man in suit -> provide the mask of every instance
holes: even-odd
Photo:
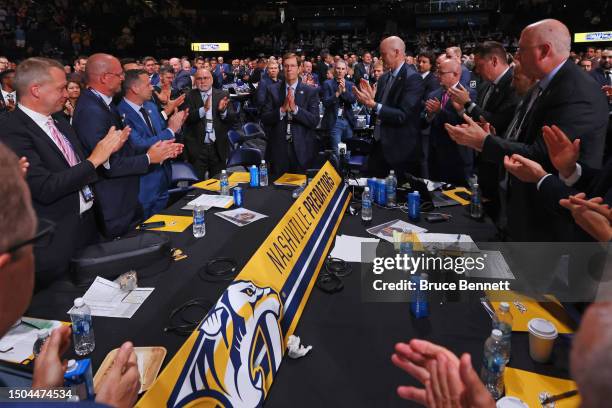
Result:
[[[13,111],[15,109],[17,101],[17,95],[14,87],[15,71],[10,69],[4,71],[0,73],[0,113]]]
[[[176,155],[176,147],[170,144],[154,144],[146,152],[138,150],[130,140],[111,157],[108,163],[98,169],[98,181],[94,187],[99,206],[99,217],[104,235],[108,238],[119,237],[133,228],[143,220],[143,212],[138,199],[140,176],[147,173],[150,165],[158,164]],[[115,57],[107,54],[93,54],[88,61],[86,75],[89,88],[83,90],[73,116],[73,126],[87,154],[91,152],[111,126],[118,128],[124,128],[122,119],[116,107],[112,102],[113,96],[120,92],[124,75],[119,62]]]
[[[149,81],[147,72],[143,70],[130,70],[125,73],[125,79],[123,83],[124,97],[118,106],[118,110],[124,119],[125,124],[131,128],[130,141],[139,153],[145,152],[156,143],[173,143],[176,134],[181,128],[187,116],[187,111],[172,112],[167,125],[161,116],[154,103],[150,101],[153,88]],[[169,197],[168,192],[171,182],[172,172],[169,160],[158,164],[149,165],[148,173],[140,177],[139,203],[143,206],[144,220],[165,208]],[[177,155],[181,153],[183,144],[173,144],[177,149]]]
[[[163,112],[164,119],[167,119],[168,115],[183,103],[185,98],[185,94],[182,94],[180,90],[173,88],[174,73],[172,68],[165,66],[160,69],[160,81],[158,85],[153,86],[153,92],[152,101],[157,105],[160,112]]]
[[[302,73],[300,76],[302,83],[318,88],[320,85],[319,78],[317,74],[313,72],[312,62],[308,61],[304,61],[302,64]]]
[[[448,47],[445,51],[446,58],[456,60],[460,64],[462,72],[461,77],[461,84],[466,88],[476,89],[480,82],[480,78],[471,71],[463,64],[462,57],[462,51],[460,47],[456,46]]]
[[[362,61],[356,64],[354,70],[354,83],[358,84],[362,78],[373,84],[373,65],[372,56],[370,52],[365,52],[362,57]]]
[[[256,91],[256,106],[260,109],[262,108],[265,102],[268,87],[271,86],[279,81],[279,66],[276,60],[271,60],[268,64],[266,70],[267,70],[266,75],[262,76]]]
[[[598,83],[601,87],[608,100],[608,111],[610,116],[612,116],[612,47],[603,51],[600,59],[598,68],[591,70],[591,75]],[[612,120],[609,120],[607,134],[604,156],[604,160],[612,156]]]
[[[146,71],[149,78],[149,81],[152,86],[157,86],[160,82],[160,75],[156,71],[156,59],[150,56],[148,56],[143,59],[143,64],[145,72]]]
[[[73,129],[61,114],[52,116],[55,112],[60,112],[67,98],[66,77],[61,64],[54,60],[42,58],[29,58],[19,65],[15,82],[19,98],[18,108],[4,117],[0,138],[20,156],[25,156],[30,164],[27,174],[27,181],[31,191],[33,204],[39,218],[55,222],[55,235],[47,248],[36,248],[37,263],[36,268],[36,279],[39,287],[43,287],[58,279],[66,277],[70,260],[79,250],[99,239],[92,207],[100,204],[99,197],[92,192],[93,184],[99,179],[96,172],[127,140],[129,127],[120,132],[109,126],[88,154],[83,148]]]
[[[196,88],[189,92],[185,101],[189,111],[184,131],[185,137],[185,155],[189,163],[193,165],[199,178],[203,180],[208,177],[212,177],[225,168],[229,152],[228,131],[238,122],[238,116],[229,100],[227,92],[219,90],[213,88],[213,79],[211,71],[204,69],[200,69],[196,71],[195,80]]]
[[[452,100],[452,90],[460,86],[461,68],[455,59],[446,59],[440,65],[438,73],[439,82],[441,87],[428,95],[425,107],[426,114],[425,119],[430,128],[429,134],[428,171],[429,175],[432,179],[460,185],[466,185],[468,179],[473,175],[474,153],[472,149],[458,145],[449,137],[444,127],[446,123],[455,125],[463,123],[462,116],[464,109],[462,105]],[[475,97],[475,91],[471,90],[472,97]]]
[[[374,145],[368,161],[368,172],[372,175],[378,177],[386,177],[392,168],[401,180],[405,172],[419,174],[421,155],[421,138],[419,122],[423,92],[423,80],[417,72],[407,67],[405,63],[405,43],[398,37],[393,36],[384,39],[380,45],[381,56],[389,71],[379,79],[375,96],[369,83],[362,79],[359,88],[353,88],[359,101],[370,109],[375,116]]]
[[[231,76],[231,80],[234,82],[240,79],[241,80],[245,73],[244,67],[240,66],[240,60],[238,59],[234,59],[233,61],[232,59]]]
[[[321,54],[321,58],[317,65],[317,72],[319,79],[321,82],[326,80],[328,71],[333,65],[333,58],[328,51],[323,51]]]
[[[283,57],[285,76],[284,80],[268,88],[266,102],[261,114],[262,122],[271,129],[268,138],[266,157],[271,166],[271,172],[275,175],[281,175],[286,172],[303,173],[312,165],[318,151],[315,129],[319,122],[319,100],[317,90],[298,81],[300,59],[294,54],[290,53]]]
[[[581,136],[580,156],[583,163],[593,168],[601,168],[608,114],[607,103],[598,85],[569,59],[571,37],[566,26],[559,21],[547,19],[527,26],[521,34],[519,42],[519,60],[525,75],[540,80],[526,96],[525,100],[508,127],[504,138],[491,135],[468,117],[468,127],[447,126],[448,133],[456,142],[481,152],[482,159],[500,164],[505,155],[518,154],[542,164],[545,170],[556,174],[547,156],[541,133],[544,125],[558,125],[571,140]],[[553,241],[557,232],[549,226],[556,221],[545,214],[543,206],[537,201],[535,188],[511,176],[507,182],[508,196],[507,224],[510,238],[519,241]]]
[[[434,72],[435,55],[433,53],[426,51],[418,55],[417,60],[417,68],[424,82],[424,98],[427,98],[431,93],[440,88],[440,83]]]
[[[186,90],[191,90],[192,86],[192,82],[190,73],[183,69],[181,60],[175,57],[170,59],[170,64],[174,72],[174,79],[171,87],[183,93]]]
[[[352,105],[356,100],[353,90],[354,83],[345,79],[347,68],[347,63],[341,60],[334,67],[335,78],[330,80],[325,81],[323,86],[324,94],[322,102],[325,109],[321,124],[322,128],[328,130],[330,134],[331,147],[338,153],[338,143],[353,138],[353,130],[356,124],[353,112]]]

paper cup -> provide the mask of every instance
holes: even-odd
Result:
[[[535,361],[542,363],[547,362],[550,358],[555,340],[559,334],[553,323],[545,319],[539,318],[535,318],[528,321],[529,341],[529,350],[531,358]]]

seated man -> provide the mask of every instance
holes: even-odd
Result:
[[[34,259],[32,245],[42,237],[35,235],[37,220],[31,204],[31,198],[16,156],[6,147],[0,143],[0,171],[3,181],[0,185],[0,217],[3,221],[0,225],[0,337],[4,336],[17,319],[23,315],[31,299],[34,281]],[[121,347],[110,370],[104,378],[97,390],[96,405],[103,404],[116,407],[132,406],[136,401],[140,387],[138,366],[132,343],[126,342]],[[61,326],[52,332],[50,339],[46,342],[35,362],[32,387],[36,389],[59,387],[63,386],[66,367],[62,362],[62,355],[70,345],[71,328],[67,326]]]
[[[495,408],[495,402],[487,390],[472,366],[471,356],[465,352],[460,359],[447,349],[423,340],[414,339],[407,343],[397,343],[391,359],[393,363],[425,385],[425,389],[409,386],[399,386],[396,391],[400,397],[430,407]],[[608,406],[612,376],[608,369],[612,364],[612,317],[612,303],[606,302],[591,305],[583,317],[579,329],[574,338],[570,358],[570,371],[577,385],[583,408],[592,408]]]
[[[145,152],[154,144],[159,143],[172,144],[175,138],[175,134],[180,130],[187,116],[187,111],[172,112],[167,127],[155,106],[150,100],[153,88],[149,82],[147,73],[143,70],[130,70],[125,73],[125,79],[123,83],[124,97],[117,107],[123,117],[125,124],[131,128],[130,140],[137,150]],[[169,160],[158,164],[150,164],[147,174],[140,176],[140,183],[139,200],[142,206],[145,219],[165,208],[169,197],[168,192],[171,183],[172,171]],[[176,153],[175,157],[182,152],[182,144],[175,143]]]

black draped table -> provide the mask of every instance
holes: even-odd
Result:
[[[430,317],[418,320],[412,318],[408,303],[365,303],[361,297],[359,264],[353,264],[353,274],[343,279],[344,288],[340,293],[329,294],[314,288],[295,332],[305,345],[312,345],[314,349],[305,357],[294,361],[285,356],[265,404],[271,407],[356,406],[411,406],[396,395],[395,388],[401,384],[415,384],[414,380],[391,363],[390,359],[395,343],[416,338],[428,339],[449,348],[456,353],[470,352],[476,369],[480,369],[484,342],[491,330],[491,320],[475,296],[472,302],[430,302]],[[229,282],[212,283],[203,281],[197,271],[208,261],[217,257],[231,257],[242,268],[293,203],[290,190],[273,187],[253,189],[243,185],[244,207],[269,216],[241,228],[212,214],[219,209],[207,210],[206,236],[200,239],[193,238],[191,227],[181,233],[169,233],[174,248],[180,248],[189,257],[173,263],[165,272],[138,281],[140,287],[155,287],[154,291],[131,319],[93,317],[96,347],[91,357],[96,370],[109,351],[130,339],[136,346],[164,346],[168,351],[164,365],[173,357],[187,337],[164,332],[171,311],[191,298],[203,298],[214,304]],[[512,337],[512,367],[568,378],[569,341],[562,335],[556,342],[552,363],[540,364],[531,361],[528,352],[528,334],[515,332]],[[78,288],[67,282],[58,282],[52,286],[36,294],[26,315],[50,319],[69,320],[67,313],[75,298],[83,295],[87,288]],[[492,222],[471,220],[465,207],[456,206],[443,209],[454,217],[448,222],[432,224],[422,220],[417,224],[432,232],[469,234],[475,242],[493,240],[495,232]],[[368,236],[359,216],[344,215],[337,234]],[[372,226],[398,218],[410,222],[405,212],[374,207]],[[186,197],[162,213],[189,216],[190,212],[179,209],[194,197]]]

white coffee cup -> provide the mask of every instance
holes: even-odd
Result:
[[[535,318],[528,321],[529,341],[529,350],[531,358],[535,361],[542,363],[547,362],[550,358],[555,340],[559,334],[553,323],[545,319],[539,318]]]

